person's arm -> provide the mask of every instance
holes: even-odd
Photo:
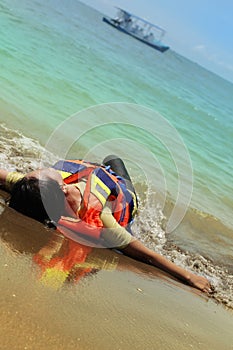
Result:
[[[130,257],[135,259],[157,267],[167,272],[173,276],[186,283],[192,286],[205,292],[212,292],[211,286],[208,280],[204,277],[196,275],[178,266],[165,258],[161,255],[145,247],[140,241],[136,240],[132,240],[127,246],[121,250],[124,254]]]
[[[5,186],[6,178],[9,172],[10,171],[8,171],[4,169],[0,169],[0,186]]]
[[[15,171],[11,172],[4,169],[0,169],[0,186],[3,186],[5,190],[9,191],[10,192],[13,186],[16,182],[24,177],[24,174],[20,173]]]
[[[205,277],[199,276],[188,271],[178,266],[159,254],[146,247],[139,241],[128,232],[127,232],[125,228],[120,226],[112,215],[109,208],[105,207],[101,215],[101,219],[105,225],[108,229],[103,231],[102,238],[106,241],[109,248],[116,248],[126,255],[132,258],[154,266],[159,268],[167,272],[182,281],[187,283],[192,286],[205,292],[212,292],[211,287],[209,281]]]

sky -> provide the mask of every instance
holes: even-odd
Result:
[[[113,16],[116,14],[115,6],[120,7],[128,11],[164,28],[167,32],[163,42],[169,45],[172,50],[188,58],[229,81],[233,82],[233,0],[142,0],[82,0],[82,2],[98,10],[106,15]]]

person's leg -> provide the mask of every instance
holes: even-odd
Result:
[[[133,203],[132,218],[136,214],[138,206],[138,201],[136,192],[133,185],[130,177],[122,159],[114,155],[108,155],[103,161],[103,165],[108,166],[110,166],[111,170],[121,177],[125,180],[127,190],[130,192],[132,197]],[[133,235],[131,228],[132,221],[131,221],[126,228],[127,231],[132,235]]]
[[[114,155],[109,155],[103,160],[103,164],[106,166],[110,166],[110,167],[115,173],[123,178],[126,182],[126,186],[128,190],[136,194],[135,190],[130,177],[122,159]]]

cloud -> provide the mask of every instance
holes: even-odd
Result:
[[[206,50],[206,46],[202,44],[200,44],[195,46],[191,49],[194,51],[200,52],[204,52]]]

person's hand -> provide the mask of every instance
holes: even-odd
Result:
[[[213,293],[213,289],[210,283],[206,277],[205,279],[205,277],[192,274],[189,279],[188,282],[190,285],[198,289],[199,289],[204,292],[209,293]]]

